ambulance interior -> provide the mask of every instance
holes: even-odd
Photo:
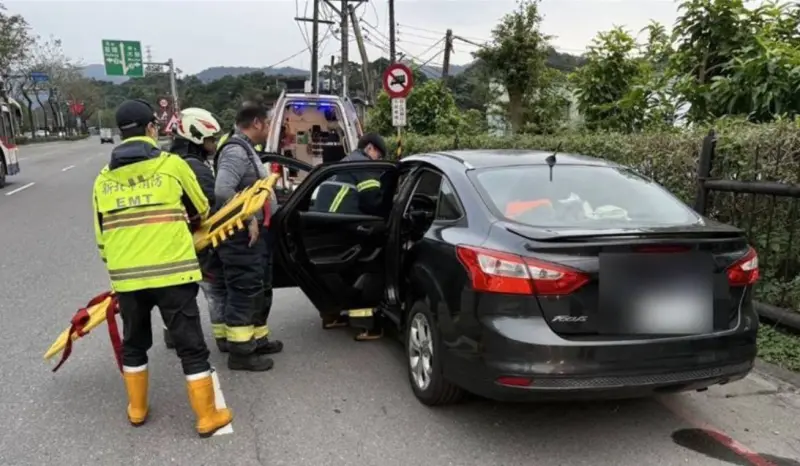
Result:
[[[281,114],[282,119],[279,140],[279,154],[302,161],[314,166],[324,163],[336,162],[340,160],[353,150],[345,136],[346,127],[343,112],[335,102],[295,101],[289,101]],[[304,177],[305,173],[290,170],[289,177],[301,182]]]

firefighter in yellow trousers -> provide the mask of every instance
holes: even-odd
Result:
[[[113,291],[117,293],[123,325],[123,375],[128,397],[127,415],[131,425],[143,425],[148,415],[148,351],[152,345],[151,310],[157,306],[173,340],[187,381],[188,396],[197,419],[196,428],[201,437],[207,437],[231,422],[233,414],[227,409],[217,409],[208,349],[205,343],[196,299],[202,275],[193,243],[190,225],[197,225],[208,216],[209,205],[194,174],[184,159],[157,148],[157,118],[150,104],[140,100],[130,100],[121,104],[115,114],[123,143],[114,148],[108,165],[102,169],[95,181],[93,190],[94,226],[100,254],[107,267]]]

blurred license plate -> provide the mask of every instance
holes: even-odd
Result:
[[[602,334],[672,335],[710,333],[714,329],[713,292],[713,263],[711,254],[683,253],[679,254],[608,254],[600,256],[600,305],[602,316],[599,327]]]
[[[633,294],[625,312],[625,317],[623,321],[624,333],[645,334],[693,334],[708,333],[713,331],[713,301],[708,289],[675,286],[658,290],[641,290]]]

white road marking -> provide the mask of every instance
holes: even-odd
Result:
[[[36,183],[32,182],[18,188],[8,192],[4,195],[9,196],[15,194],[28,188],[34,185]]]
[[[212,378],[215,395],[215,400],[216,408],[218,409],[227,408],[216,371],[214,370],[212,373]],[[234,432],[232,425],[232,422],[226,426],[216,431],[212,436],[231,434]]]
[[[75,168],[75,165],[72,165],[65,167],[60,171],[65,172],[71,169]]]

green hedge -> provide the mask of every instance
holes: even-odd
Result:
[[[571,133],[510,137],[471,136],[465,137],[404,135],[403,140],[403,155],[455,149],[499,149],[503,148],[555,150],[599,157],[636,168],[666,187],[689,205],[693,204],[696,188],[697,161],[703,138],[710,128],[699,128],[688,131],[669,131],[632,134],[600,133]],[[759,253],[763,279],[757,289],[758,298],[773,305],[798,310],[800,306],[800,243],[800,219],[800,203],[790,198],[714,193],[711,197],[710,217],[744,228]],[[800,125],[789,122],[765,125],[729,122],[717,125],[718,143],[712,176],[724,179],[774,181],[797,184],[800,176]],[[394,152],[398,141],[393,135],[386,140]]]
[[[75,136],[69,136],[65,137],[51,136],[31,138],[27,138],[23,137],[16,138],[17,145],[26,145],[30,144],[51,142],[64,141],[74,141],[86,139],[90,136],[86,133]]]

